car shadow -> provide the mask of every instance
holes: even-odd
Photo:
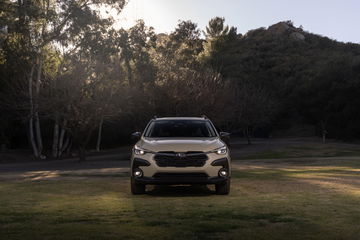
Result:
[[[146,194],[149,195],[153,196],[170,197],[192,197],[197,196],[195,197],[207,196],[215,194],[215,191],[212,191],[208,186],[204,185],[178,185],[174,186],[168,185],[157,185],[153,186],[147,186]]]

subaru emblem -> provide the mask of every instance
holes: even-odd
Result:
[[[177,153],[176,155],[178,156],[176,157],[183,158],[186,156],[185,153]]]

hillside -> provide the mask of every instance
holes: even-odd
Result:
[[[321,135],[322,131],[326,131],[330,137],[341,138],[358,138],[360,134],[358,125],[360,118],[357,110],[360,106],[359,98],[360,94],[360,44],[338,42],[329,38],[314,34],[293,26],[291,21],[277,23],[267,28],[261,28],[249,31],[244,35],[238,35],[236,39],[229,40],[224,48],[216,54],[217,62],[222,62],[221,72],[227,78],[232,79],[240,83],[249,82],[264,86],[272,92],[280,106],[280,110],[273,122],[275,128],[291,128],[291,126],[309,124],[313,126],[317,134]]]

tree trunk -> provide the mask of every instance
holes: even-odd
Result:
[[[30,117],[29,122],[29,136],[31,144],[33,151],[34,156],[37,158],[39,157],[39,153],[38,150],[34,136],[33,118],[34,117]]]
[[[79,160],[79,162],[82,162],[86,160],[85,148],[82,144],[78,146]]]
[[[65,149],[66,149],[68,143],[66,141],[70,140],[69,139],[69,136],[65,142],[65,145],[64,142],[65,132],[66,132],[64,128],[62,128],[61,131],[59,140],[58,149],[58,156],[56,157],[60,157]]]
[[[250,138],[249,127],[246,127],[244,131],[244,136],[245,134],[248,144],[249,145],[253,144],[252,143]]]
[[[59,128],[58,117],[56,117],[54,125],[53,141],[52,150],[52,155],[55,159],[56,158],[58,157],[60,148],[59,147]]]
[[[39,155],[38,149],[34,135],[34,128],[33,124],[34,118],[34,108],[33,89],[33,78],[35,66],[34,64],[31,68],[28,85],[29,89],[29,102],[30,108],[29,127],[29,137],[33,152],[34,156],[38,159]]]
[[[74,141],[76,147],[77,146],[79,154],[79,162],[85,161],[86,159],[86,148],[89,142],[94,129],[94,127],[89,127],[89,125],[86,129],[86,127],[83,127],[85,130],[82,129],[75,133],[73,137],[74,137]]]
[[[126,59],[125,62],[126,67],[128,76],[129,86],[132,87],[133,87],[133,78],[132,71],[130,63],[130,60],[128,59]]]
[[[322,135],[322,139],[323,143],[326,143],[326,137],[327,133],[326,126],[326,120],[325,121],[321,121],[320,123],[321,125]]]
[[[66,150],[67,157],[68,156],[70,156],[73,143],[72,139],[71,139],[69,136],[65,142],[63,150],[64,148],[64,152]]]
[[[102,132],[104,117],[102,116],[100,120],[98,131],[98,136],[97,140],[96,151],[98,152],[100,151],[101,141],[102,136]]]
[[[62,148],[63,140],[63,134],[64,130],[63,128],[61,129],[60,138],[59,137],[59,132],[60,128],[59,123],[60,119],[59,118],[59,113],[57,110],[55,113],[55,119],[54,128],[52,152],[53,157],[57,158],[60,157],[60,153]],[[65,61],[60,61],[62,62],[58,65],[56,79],[55,77],[54,84],[55,95],[57,98],[57,93],[56,95],[57,89],[57,83],[60,75],[61,69],[62,71],[63,63]]]
[[[38,152],[40,157],[42,154],[43,147],[42,140],[40,124],[39,115],[38,117],[38,113],[39,112],[35,111],[34,116],[35,124],[36,138],[38,146]]]
[[[71,145],[71,141],[70,136],[67,136],[66,140],[65,140],[64,144],[61,145],[61,149],[59,145],[59,152],[58,157],[61,157],[64,152],[66,151],[67,155],[71,154],[70,153]],[[59,142],[63,142],[63,140],[62,140]],[[64,139],[64,137],[62,138],[63,139]],[[61,135],[60,138],[61,139]]]
[[[41,80],[42,66],[43,62],[41,58],[42,58],[41,54],[40,54],[38,62],[37,76],[36,81],[36,86],[35,84],[36,90],[36,98],[34,104],[34,117],[35,123],[36,137],[38,148],[38,152],[40,157],[42,155],[43,145],[42,140],[40,123],[39,116],[39,105],[38,101],[39,101],[40,90]]]

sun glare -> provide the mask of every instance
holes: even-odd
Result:
[[[125,29],[129,28],[135,24],[137,20],[141,19],[145,19],[144,8],[144,2],[146,1],[140,0],[132,0],[128,2],[128,3],[125,7],[122,12],[118,13],[116,9],[106,7],[102,7],[100,11],[102,15],[111,17],[115,20],[114,27],[117,28],[125,28]]]
[[[136,21],[140,19],[144,20],[146,25],[151,26],[155,28],[156,32],[167,32],[171,29],[174,28],[177,23],[176,21],[170,21],[174,9],[168,9],[169,5],[165,5],[160,1],[156,1],[134,0],[130,0],[121,13],[119,13],[114,9],[102,7],[100,11],[102,15],[111,17],[115,20],[114,27],[118,29],[123,28],[127,29],[131,27],[136,24]]]

